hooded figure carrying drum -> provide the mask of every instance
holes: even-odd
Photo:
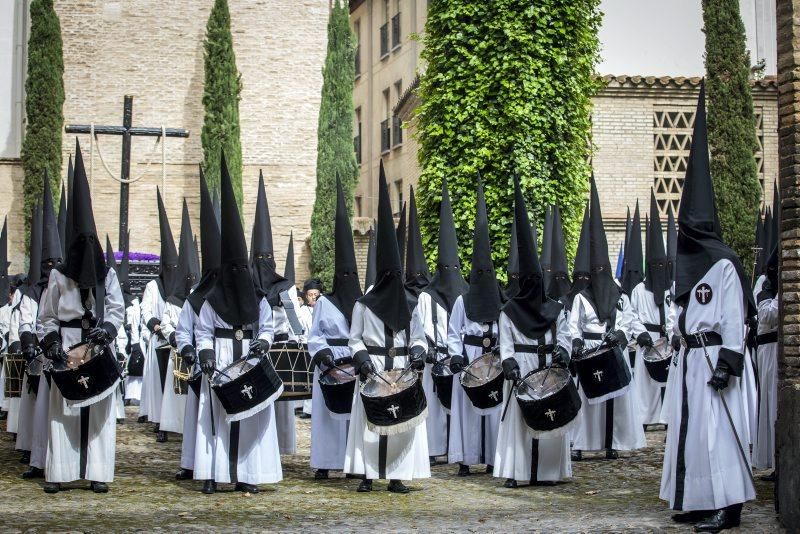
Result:
[[[40,304],[39,319],[43,335],[42,344],[46,357],[53,361],[54,368],[64,367],[66,358],[64,350],[85,341],[100,346],[108,346],[115,338],[124,318],[124,302],[115,271],[107,269],[102,248],[97,236],[89,189],[79,145],[77,145],[73,190],[73,196],[69,198],[72,230],[64,264],[51,272],[48,285]],[[105,493],[114,477],[116,426],[114,388],[98,396],[91,404],[78,407],[63,397],[59,387],[50,387],[49,417],[50,421],[45,473],[47,482],[43,490],[49,493],[59,492],[61,483],[82,479],[91,480],[91,488],[98,493]],[[88,389],[92,381],[100,378],[86,374],[77,381]]]

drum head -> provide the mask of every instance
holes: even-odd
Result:
[[[246,373],[259,364],[260,358],[256,356],[252,356],[248,358],[239,360],[231,364],[215,375],[212,381],[212,386],[220,386],[237,379],[241,375]]]
[[[659,362],[672,358],[672,349],[671,345],[666,338],[660,338],[654,342],[653,347],[648,347],[644,349],[642,354],[645,361],[654,362]]]
[[[402,377],[405,369],[394,369],[387,371],[383,371],[378,374],[385,380],[374,376],[369,377],[367,381],[362,385],[361,394],[367,397],[388,397],[401,392],[413,386],[418,379],[416,373],[411,371],[406,372]]]
[[[433,364],[432,371],[432,375],[438,377],[449,377],[453,376],[450,366],[451,359],[452,358],[448,357]]]
[[[67,368],[71,369],[75,369],[97,355],[102,351],[102,347],[87,342],[75,345],[66,351],[67,359]]]
[[[329,368],[320,375],[319,380],[320,384],[331,385],[335,385],[342,384],[354,381],[357,377],[357,373],[352,363],[345,363]]]
[[[525,400],[538,400],[546,398],[561,390],[571,378],[569,371],[563,368],[557,367],[552,367],[533,371],[524,377],[517,390],[517,396]]]
[[[486,353],[469,364],[461,374],[460,380],[463,387],[468,388],[480,387],[494,380],[498,375],[502,374],[502,364],[499,356],[492,353]]]

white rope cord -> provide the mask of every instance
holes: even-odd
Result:
[[[166,180],[165,162],[166,158],[165,143],[162,143],[160,139],[165,138],[165,129],[162,125],[162,129],[161,135],[156,137],[154,144],[149,153],[143,170],[139,175],[125,180],[112,172],[109,168],[102,154],[100,145],[99,138],[94,132],[94,124],[92,123],[90,127],[91,129],[90,152],[93,148],[95,142],[97,146],[97,153],[102,164],[109,177],[120,183],[129,184],[134,183],[144,178],[148,171],[159,144],[162,144],[161,157],[162,155],[162,187]],[[93,173],[93,157],[90,163],[90,173]]]
[[[165,164],[166,158],[166,142],[162,142],[162,184],[161,189],[163,198],[166,198],[166,168]],[[161,127],[161,139],[166,139],[166,129],[163,124]]]

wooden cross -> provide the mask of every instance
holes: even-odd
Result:
[[[127,247],[128,231],[129,188],[130,170],[131,136],[161,137],[162,133],[167,137],[189,137],[189,131],[184,129],[152,127],[132,127],[132,111],[133,95],[125,95],[124,99],[123,118],[123,126],[101,125],[74,125],[67,125],[65,129],[66,133],[83,134],[91,134],[89,133],[108,135],[122,135],[122,143],[121,174],[120,195],[120,219],[118,249],[123,250]]]

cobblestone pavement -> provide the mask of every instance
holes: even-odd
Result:
[[[431,479],[410,482],[411,494],[403,496],[387,493],[384,483],[376,483],[372,494],[359,494],[355,491],[358,481],[344,478],[338,472],[328,481],[315,481],[308,465],[310,424],[298,419],[298,455],[283,458],[284,479],[280,484],[262,487],[261,494],[249,495],[231,491],[232,485],[211,497],[200,493],[200,483],[193,481],[179,482],[174,479],[180,453],[180,436],[172,435],[166,444],[157,444],[150,424],[136,424],[133,408],[129,408],[126,424],[118,426],[116,479],[107,495],[94,495],[85,483],[73,483],[56,496],[43,494],[41,481],[23,481],[18,477],[23,470],[9,433],[0,435],[0,531],[70,531],[93,532],[126,531],[220,531],[243,530],[280,531],[421,531],[514,532],[527,531],[562,532],[636,532],[689,531],[670,522],[671,513],[658,498],[664,432],[647,432],[649,449],[628,454],[616,461],[590,457],[574,465],[574,479],[554,487],[524,487],[514,490],[502,488],[502,481],[483,473],[459,479],[454,466],[436,466]],[[757,481],[758,500],[745,506],[742,532],[774,532],[778,530],[771,484]]]

